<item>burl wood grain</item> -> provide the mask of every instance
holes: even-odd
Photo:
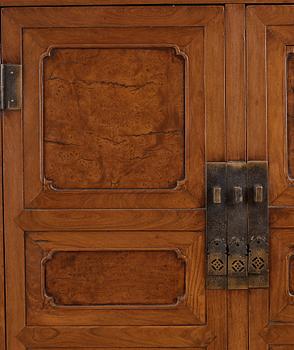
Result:
[[[175,251],[81,251],[77,252],[56,252],[51,260],[46,263],[45,272],[45,282],[46,294],[54,298],[55,304],[68,305],[90,305],[157,304],[173,304],[177,302],[177,298],[183,296],[185,289],[185,264],[177,255]]]
[[[88,49],[70,48],[68,49],[54,49],[44,61],[44,157],[45,177],[53,182],[53,186],[60,189],[69,188],[77,189],[94,188],[173,188],[184,176],[184,58],[178,55],[173,48],[92,48]]]
[[[294,54],[289,54],[288,59],[287,82],[287,120],[288,154],[289,175],[293,178],[294,176]]]

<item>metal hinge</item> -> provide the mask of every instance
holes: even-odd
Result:
[[[21,87],[22,86],[21,79],[22,73],[21,75],[22,68],[21,70],[21,65],[9,64],[1,64],[0,73],[0,110],[17,110],[21,109],[22,98],[22,94]]]
[[[267,288],[269,283],[268,259],[269,243],[268,214],[268,163],[263,161],[252,161],[248,162],[212,162],[207,164],[207,223],[206,227],[207,235],[207,289],[234,289]]]

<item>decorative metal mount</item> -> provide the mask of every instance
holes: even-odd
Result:
[[[21,109],[22,97],[21,75],[22,69],[21,65],[9,64],[1,64],[0,67],[0,110],[17,110]]]
[[[207,235],[206,241],[207,253],[207,289],[234,289],[267,288],[269,283],[268,258],[269,249],[268,236],[268,193],[267,162],[261,161],[251,161],[249,162],[213,162],[207,163],[207,223],[206,227]]]

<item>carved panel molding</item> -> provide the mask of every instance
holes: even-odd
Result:
[[[49,324],[90,324],[138,324],[145,325],[155,323],[161,326],[165,321],[169,324],[201,324],[205,322],[204,239],[203,234],[192,232],[159,232],[72,232],[42,232],[26,233],[26,284],[28,299],[27,315],[29,324],[37,322],[44,325]]]
[[[179,249],[173,250],[142,250],[135,249],[131,250],[107,250],[51,251],[42,261],[42,277],[44,296],[53,307],[98,307],[103,308],[112,307],[129,309],[135,307],[149,307],[175,306],[185,299],[185,280],[186,258]]]
[[[34,53],[23,59],[31,62],[29,69],[39,70],[39,75],[32,85],[28,78],[31,74],[28,69],[24,78],[24,86],[29,83],[30,89],[25,90],[25,101],[31,101],[32,95],[41,103],[24,110],[24,147],[26,156],[30,152],[24,163],[25,201],[27,208],[94,208],[198,208],[204,206],[204,196],[201,190],[204,183],[205,139],[205,118],[204,31],[202,26],[177,28],[141,28],[135,32],[129,28],[84,28],[79,31],[59,28],[38,30],[30,29],[25,31],[24,39],[25,45],[35,46]],[[87,41],[79,40],[86,35]],[[52,42],[51,36],[59,38]]]

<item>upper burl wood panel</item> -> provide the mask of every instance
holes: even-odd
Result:
[[[173,7],[160,6],[156,7],[92,7],[4,9],[2,25],[14,39],[2,43],[6,62],[21,62],[23,69],[23,134],[22,143],[24,158],[23,166],[24,200],[26,208],[77,208],[142,208],[200,208],[204,206],[205,160],[223,160],[225,156],[224,149],[224,20],[223,6]],[[52,73],[65,79],[60,89],[60,79],[45,79],[51,68]],[[92,84],[95,80],[118,83],[114,84]],[[126,89],[118,84],[136,85]],[[57,110],[50,115],[50,104]],[[66,137],[62,138],[61,129],[66,129]],[[85,64],[77,65],[75,56]],[[89,84],[81,84],[81,80],[88,80]],[[143,68],[136,72],[140,63]],[[78,101],[81,107],[77,110]],[[70,135],[76,139],[68,139]]]
[[[135,251],[73,251],[55,252],[45,264],[45,282],[46,294],[51,297],[54,304],[59,305],[128,305],[177,304],[178,298],[183,297],[185,290],[185,264],[175,251]]]
[[[77,48],[65,49],[53,49],[44,61],[44,158],[45,176],[54,188],[64,189],[101,188],[175,188],[178,181],[184,179],[184,76],[185,60],[172,48],[97,48],[81,49]]]

